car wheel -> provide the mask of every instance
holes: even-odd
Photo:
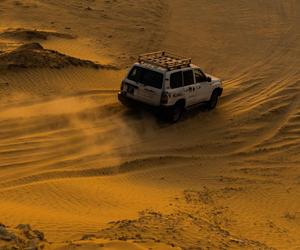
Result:
[[[214,91],[212,94],[208,104],[208,108],[211,110],[215,108],[217,105],[219,97],[219,93],[218,95],[217,91]]]
[[[182,106],[179,102],[177,105],[176,103],[172,109],[171,108],[170,117],[170,121],[174,123],[179,121],[183,113],[184,109],[183,104]]]

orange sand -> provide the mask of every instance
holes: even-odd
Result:
[[[77,249],[219,249],[296,249],[300,247],[300,17],[300,2],[293,0],[254,1],[239,0],[225,1],[149,0],[133,1],[35,0],[13,1],[0,1],[0,51],[12,50],[24,43],[37,42],[47,49],[56,50],[64,54],[110,66],[117,66],[121,70],[99,69],[81,66],[67,66],[57,70],[48,66],[22,69],[1,69],[0,74],[0,222],[8,226],[8,230],[25,237],[14,227],[22,223],[30,224],[32,228],[44,232],[48,242],[42,242],[46,249],[56,250]],[[173,125],[162,123],[145,111],[130,111],[118,103],[116,96],[121,78],[139,53],[165,49],[190,57],[206,71],[223,79],[224,93],[216,110],[208,112],[201,108],[187,113],[182,121]],[[33,30],[38,32],[32,37],[17,32],[7,33],[7,28]],[[0,238],[0,249],[15,244]]]

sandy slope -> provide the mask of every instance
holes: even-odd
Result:
[[[22,223],[28,223],[45,233],[47,240],[57,242],[46,247],[53,249],[96,249],[102,245],[103,249],[167,249],[166,245],[186,249],[219,248],[242,249],[295,249],[300,246],[300,156],[300,37],[300,3],[294,0],[252,1],[233,0],[225,4],[221,1],[144,0],[140,1],[45,1],[41,0],[11,1],[0,1],[1,28],[22,28],[52,32],[47,38],[5,35],[0,39],[0,50],[7,50],[28,41],[41,43],[44,47],[84,59],[120,66],[129,65],[140,52],[165,48],[191,57],[207,71],[224,79],[224,95],[217,109],[211,112],[201,109],[189,112],[179,124],[170,125],[159,122],[149,113],[128,111],[116,102],[116,92],[124,71],[71,67],[59,70],[44,68],[0,72],[1,111],[0,117],[0,222],[12,226]],[[73,39],[52,35],[58,34],[70,34]],[[76,240],[72,243],[58,243],[66,240]]]

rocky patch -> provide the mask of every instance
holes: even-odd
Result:
[[[47,242],[44,237],[43,233],[37,230],[33,230],[29,225],[25,224],[21,224],[14,228],[11,228],[4,225],[0,223],[0,249],[3,250],[16,250],[20,249],[29,250],[37,250],[42,249],[46,246],[45,245]]]

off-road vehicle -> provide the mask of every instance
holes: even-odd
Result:
[[[126,77],[122,82],[118,98],[123,104],[134,104],[138,105],[143,103],[155,108],[165,115],[170,121],[175,122],[179,120],[184,110],[197,106],[202,103],[206,103],[209,109],[215,108],[222,93],[223,89],[220,79],[204,73],[198,66],[192,64],[191,58],[185,58],[162,51],[140,55],[137,62],[133,64]]]

